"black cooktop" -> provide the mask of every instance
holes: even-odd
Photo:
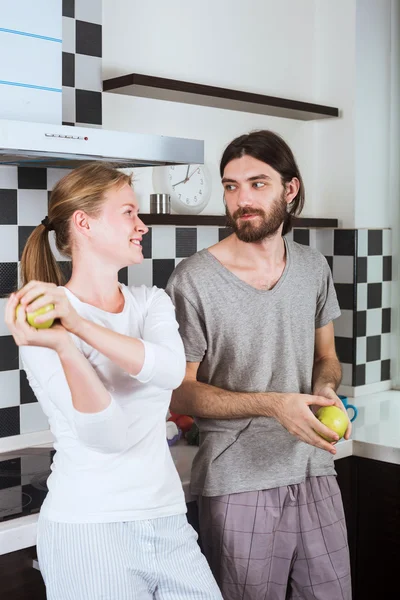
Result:
[[[34,513],[38,513],[48,491],[46,482],[51,471],[50,468],[55,451],[50,448],[29,448],[9,453],[0,454],[0,522]]]

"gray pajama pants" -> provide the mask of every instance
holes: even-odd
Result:
[[[199,497],[200,532],[203,549],[225,600],[351,600],[351,586],[349,557],[346,528],[340,491],[335,476],[310,477],[303,483],[261,491],[240,493],[217,497]]]

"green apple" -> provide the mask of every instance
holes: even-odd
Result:
[[[338,435],[340,440],[346,432],[348,425],[348,418],[346,414],[339,408],[335,406],[329,406],[325,407],[322,407],[317,411],[316,416],[320,422]],[[321,434],[318,434],[322,437],[328,441],[332,440]]]
[[[53,304],[48,304],[42,307],[35,311],[30,313],[26,312],[26,319],[29,324],[33,327],[37,329],[45,329],[49,328],[53,325],[54,319],[50,319],[44,322],[40,323],[35,323],[35,319],[39,316],[47,313],[55,309]],[[16,315],[18,315],[18,311],[21,305],[19,304],[16,309]]]

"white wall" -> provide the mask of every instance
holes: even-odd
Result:
[[[390,59],[391,29],[391,4],[397,5],[399,0],[252,0],[246,1],[204,0],[200,3],[189,3],[182,0],[135,2],[127,0],[103,0],[104,78],[135,72],[240,89],[336,106],[340,109],[340,118],[305,122],[264,117],[235,112],[104,94],[104,127],[203,138],[206,144],[206,160],[213,174],[214,192],[207,213],[222,212],[222,207],[217,166],[223,148],[234,136],[254,128],[270,128],[282,134],[293,148],[303,173],[307,192],[305,216],[338,217],[343,227],[388,227],[391,223],[392,198],[389,184],[390,106],[391,82]],[[145,198],[153,191],[146,185],[142,191]]]
[[[342,227],[377,228],[392,227],[394,223],[391,214],[394,206],[398,201],[398,194],[394,195],[390,180],[393,175],[389,173],[391,136],[398,136],[397,130],[391,126],[391,95],[400,60],[400,56],[390,49],[399,33],[391,29],[396,21],[395,14],[391,22],[391,13],[399,4],[399,0],[317,0],[316,5],[316,63],[315,74],[316,100],[321,103],[329,101],[341,109],[340,120],[320,121],[315,123],[315,187],[317,200],[313,207],[316,215],[335,215],[340,218]]]
[[[392,359],[392,379],[395,385],[400,387],[399,335],[400,331],[399,306],[400,288],[400,172],[399,168],[400,162],[400,0],[391,0],[391,79],[390,102],[390,149],[389,172],[388,180],[389,184],[388,194],[390,199],[390,222],[393,229],[392,242],[393,265],[392,300]]]
[[[315,72],[314,89],[316,102],[335,106],[340,109],[340,118],[317,121],[313,123],[314,133],[313,143],[314,153],[313,169],[314,179],[315,201],[313,205],[313,216],[326,216],[339,218],[341,227],[354,227],[354,196],[355,192],[354,169],[354,81],[356,68],[355,61],[355,23],[356,15],[355,0],[317,0],[315,16]]]
[[[356,66],[355,119],[355,227],[390,227],[389,163],[390,143],[391,45],[391,0],[358,0],[356,12]]]
[[[272,0],[233,0],[228,4],[223,0],[205,0],[200,3],[189,3],[181,0],[139,2],[103,0],[103,72],[104,78],[135,72],[239,89],[309,101],[313,101],[313,29],[314,1]],[[223,149],[234,137],[252,129],[269,128],[283,135],[294,151],[304,178],[307,192],[305,215],[314,215],[312,124],[288,119],[280,119],[238,112],[109,94],[103,94],[103,127],[107,128],[205,139],[206,161],[213,177],[213,190],[210,202],[204,213],[218,214],[223,212],[222,194],[218,166]],[[144,210],[148,209],[148,196],[152,192],[150,171],[144,169],[139,172],[136,187]]]
[[[313,66],[313,26],[314,0],[202,0],[198,2],[189,2],[185,0],[148,0],[141,2],[126,0],[103,0],[103,71],[105,78],[134,72],[256,92],[295,98],[301,100],[312,100]]]

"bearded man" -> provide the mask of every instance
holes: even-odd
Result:
[[[179,264],[170,278],[167,289],[174,303],[186,354],[187,370],[184,382],[173,394],[171,408],[175,412],[195,416],[200,432],[200,447],[193,464],[190,492],[198,497],[201,543],[225,600],[286,600],[293,598],[308,600],[351,600],[351,589],[348,544],[341,497],[334,467],[336,434],[319,422],[314,413],[317,407],[336,405],[346,412],[336,393],[341,377],[341,369],[335,350],[333,321],[340,313],[329,266],[325,258],[316,250],[288,240],[285,236],[291,229],[293,217],[301,213],[304,205],[304,185],[292,151],[281,137],[270,131],[256,131],[233,140],[224,151],[220,166],[228,224],[234,233],[215,245],[199,252]],[[351,434],[349,423],[345,438]]]

